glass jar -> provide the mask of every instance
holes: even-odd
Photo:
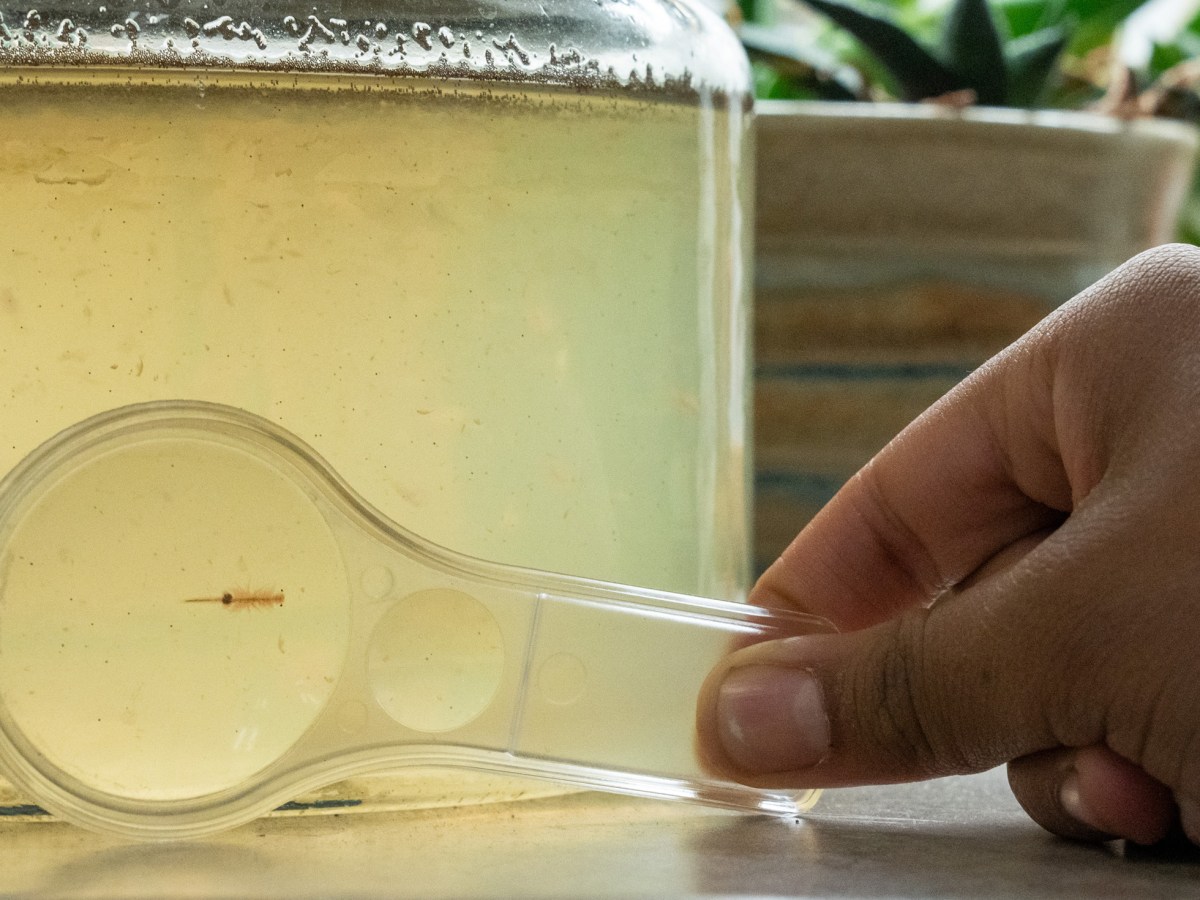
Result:
[[[441,0],[303,5],[273,0],[138,0],[129,6],[71,0],[31,9],[0,0],[0,318],[7,338],[0,347],[3,424],[0,473],[57,431],[96,413],[138,401],[184,398],[222,402],[264,416],[308,441],[368,502],[404,526],[460,552],[513,564],[720,598],[741,598],[748,574],[747,374],[748,70],[736,40],[711,11],[683,0]],[[449,795],[471,796],[457,780]]]

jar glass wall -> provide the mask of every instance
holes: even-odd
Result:
[[[150,0],[122,8],[93,2],[25,8],[0,0],[0,258],[1,472],[56,432],[95,413],[138,401],[185,398],[229,403],[277,422],[311,444],[372,505],[406,527],[461,552],[506,563],[723,598],[741,597],[747,578],[746,328],[749,113],[746,68],[735,39],[710,11],[676,0],[561,0],[557,2],[349,2],[320,5]],[[130,653],[151,638],[134,633]],[[236,573],[252,589],[256,572]]]

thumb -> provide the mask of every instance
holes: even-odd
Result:
[[[829,787],[851,784],[889,783],[983,770],[1021,756],[1059,745],[1048,710],[1057,705],[1056,686],[1062,687],[1053,636],[1027,627],[1039,617],[1032,599],[1025,600],[1015,572],[1009,572],[1002,591],[968,591],[928,608],[915,608],[877,626],[845,634],[815,634],[758,644],[733,653],[707,679],[698,702],[698,738],[702,757],[709,768],[740,781],[762,786]]]

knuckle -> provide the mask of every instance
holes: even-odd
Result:
[[[1200,248],[1184,244],[1167,244],[1146,251],[1132,259],[1114,273],[1114,289],[1107,292],[1117,310],[1129,321],[1129,316],[1162,324],[1164,318],[1177,329],[1181,319],[1193,322],[1200,320],[1200,254]]]
[[[1131,259],[1127,266],[1138,268],[1147,273],[1160,275],[1164,281],[1197,281],[1197,267],[1200,267],[1200,248],[1190,244],[1180,243],[1168,243],[1144,251]]]
[[[1200,387],[1200,366],[1196,347],[1200,344],[1200,249],[1185,245],[1166,245],[1141,253],[1050,315],[1035,332],[1035,342],[1053,374],[1055,398],[1070,397],[1070,407],[1055,407],[1055,415],[1066,420],[1072,446],[1091,446],[1087,466],[1092,470],[1111,450],[1117,434],[1129,434],[1129,423],[1137,422],[1140,429],[1158,428],[1177,415],[1177,404],[1163,403]]]
[[[962,748],[946,700],[946,694],[928,662],[925,650],[927,617],[923,612],[900,617],[888,626],[898,630],[889,640],[878,641],[854,675],[855,681],[849,693],[862,733],[855,736],[874,757],[886,766],[927,777],[972,771],[977,768]]]
[[[1091,338],[1128,340],[1132,329],[1142,328],[1150,331],[1161,328],[1166,319],[1177,330],[1181,318],[1195,322],[1200,316],[1200,248],[1183,244],[1167,244],[1146,251],[1134,257],[1084,291],[1050,318],[1053,332],[1062,336],[1075,335],[1081,331],[1089,332]]]

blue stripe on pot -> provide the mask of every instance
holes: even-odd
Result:
[[[756,514],[756,535],[754,561],[755,575],[761,574],[787,545],[796,532],[823,506],[831,499],[849,476],[823,472],[788,470],[760,470],[755,474]]]
[[[761,493],[770,491],[782,493],[791,498],[823,505],[831,499],[844,482],[845,478],[825,473],[797,471],[760,471],[755,473],[755,487],[757,492]]]

